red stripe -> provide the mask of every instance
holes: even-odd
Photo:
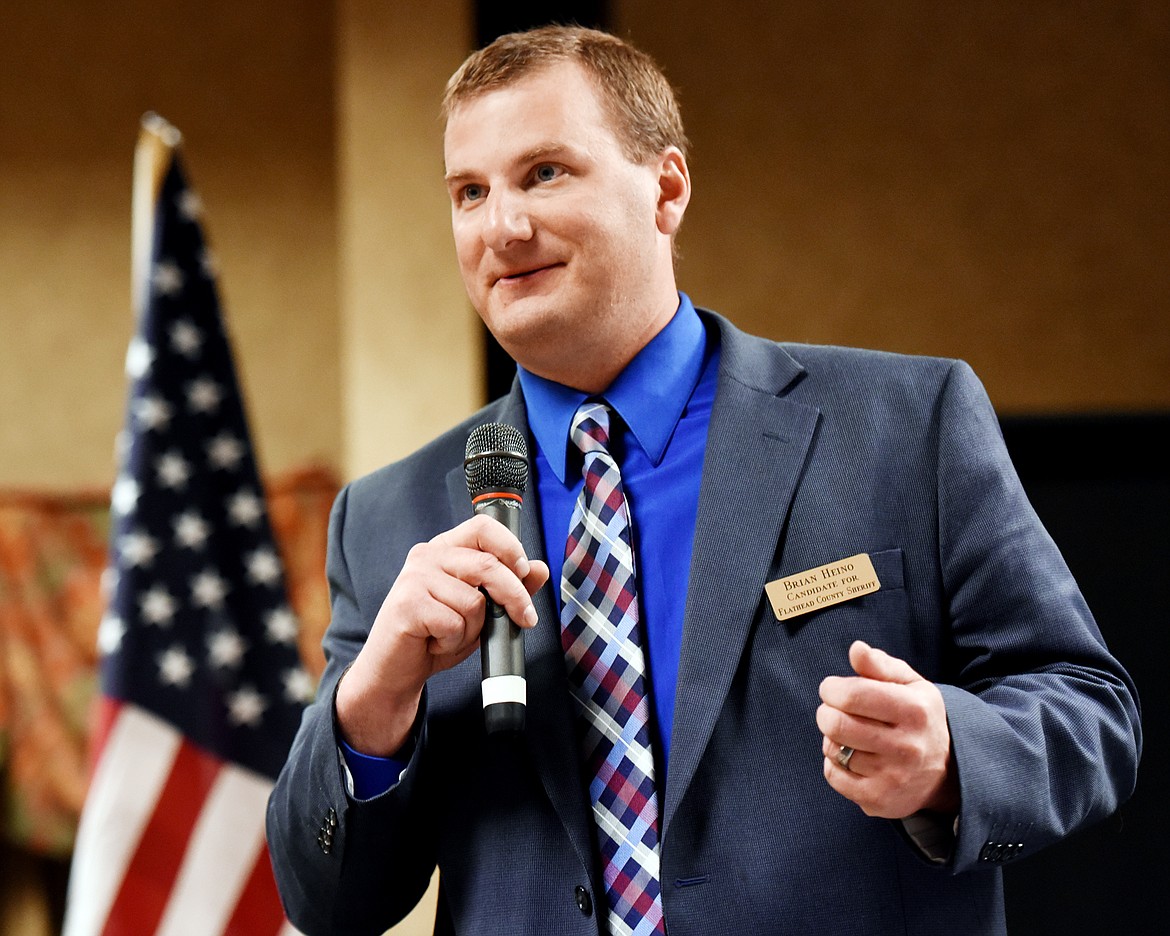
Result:
[[[91,713],[91,730],[89,746],[90,761],[89,768],[91,778],[115,723],[124,703],[103,695],[99,697],[94,708]]]
[[[265,936],[278,933],[285,921],[272,870],[268,849],[263,846],[251,872],[231,917],[223,931],[223,936]]]
[[[222,765],[221,761],[183,741],[179,749],[170,773],[128,867],[104,928],[102,936],[140,936],[156,929],[163,915],[184,856],[189,838],[202,810],[206,797]]]

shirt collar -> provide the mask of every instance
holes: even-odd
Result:
[[[705,329],[688,296],[681,292],[679,306],[671,320],[633,359],[602,395],[620,415],[652,463],[658,465],[701,374],[705,348]],[[518,375],[524,393],[530,428],[545,459],[560,481],[565,482],[569,430],[576,410],[589,395],[536,375],[519,366]]]

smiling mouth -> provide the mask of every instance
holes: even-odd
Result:
[[[496,282],[504,284],[520,283],[533,278],[547,271],[564,266],[563,263],[557,262],[525,270],[503,275],[497,278]]]

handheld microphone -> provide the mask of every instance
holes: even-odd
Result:
[[[502,423],[489,423],[474,428],[467,439],[464,465],[466,481],[475,513],[488,515],[500,522],[519,539],[520,535],[520,512],[528,475],[527,450],[523,435],[516,427]],[[521,628],[485,593],[487,604],[481,639],[482,694],[485,726],[488,733],[522,730],[525,726],[526,702],[523,637]]]

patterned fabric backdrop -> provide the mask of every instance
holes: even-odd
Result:
[[[65,857],[71,851],[88,780],[88,726],[90,706],[97,693],[96,635],[103,609],[101,578],[106,563],[109,526],[109,493],[105,491],[50,494],[0,490],[0,837],[18,848],[46,856]],[[268,511],[284,565],[292,605],[301,622],[299,645],[307,669],[317,678],[324,666],[319,644],[330,614],[324,567],[328,514],[339,483],[328,469],[307,468],[268,480]]]

